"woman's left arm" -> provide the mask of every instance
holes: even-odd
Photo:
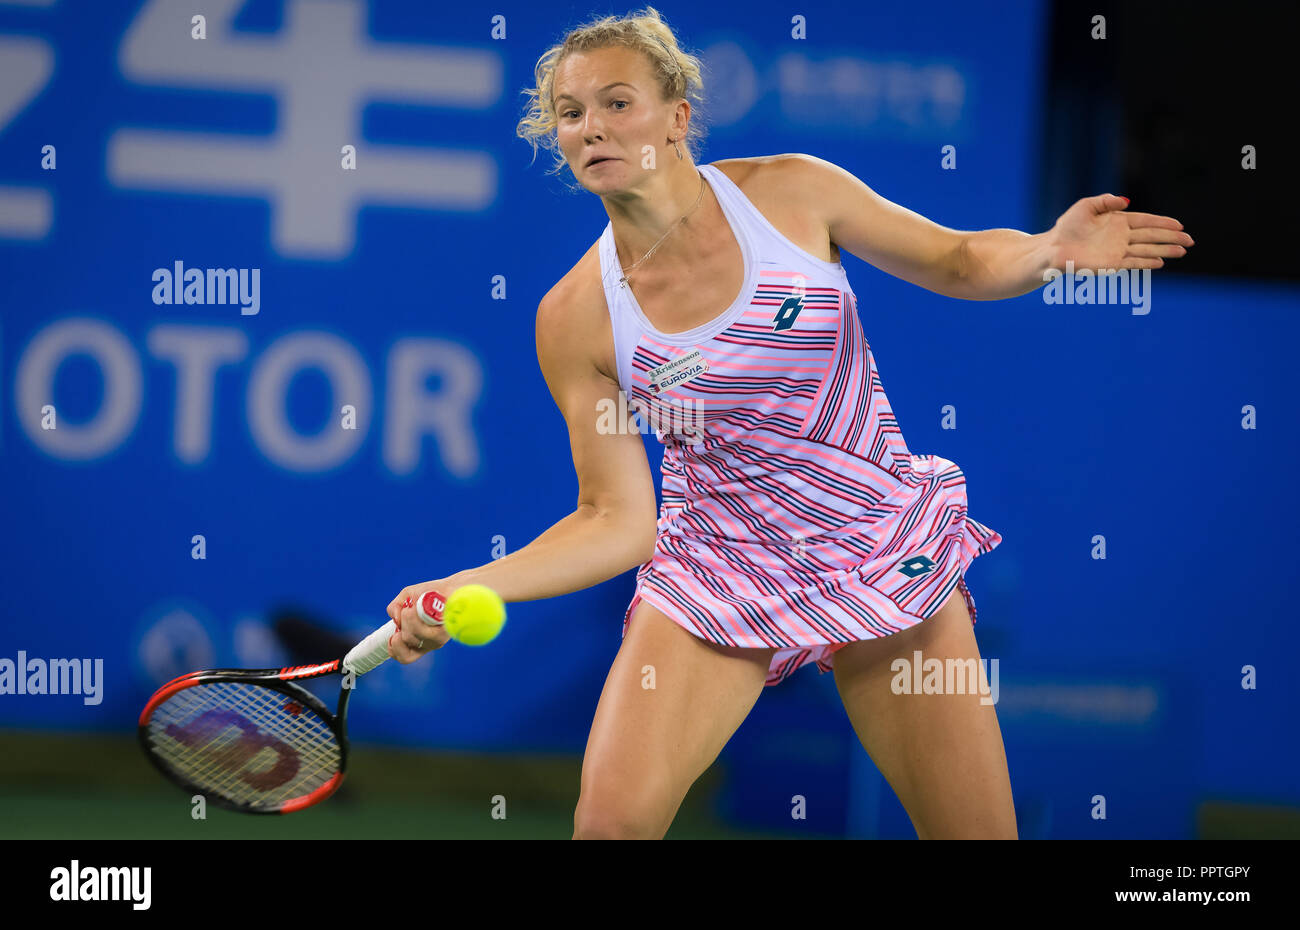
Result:
[[[1034,235],[1011,229],[960,231],[944,227],[885,199],[844,169],[814,156],[799,154],[780,159],[790,187],[804,195],[826,224],[830,239],[843,249],[901,279],[949,297],[974,300],[995,300],[1019,296],[1041,287],[1049,270],[1102,271],[1163,267],[1163,259],[1182,256],[1194,242],[1175,218],[1142,213],[1126,213],[1127,199],[1107,194],[1080,199],[1046,232]]]

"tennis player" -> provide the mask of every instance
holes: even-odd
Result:
[[[920,838],[1016,838],[1017,830],[1007,761],[994,707],[978,693],[896,694],[894,659],[978,660],[975,603],[962,575],[973,559],[999,545],[1001,535],[968,516],[964,474],[951,460],[909,452],[884,392],[838,252],[842,248],[895,276],[945,296],[977,300],[1009,299],[1043,286],[1047,269],[1151,269],[1193,244],[1172,218],[1125,212],[1127,200],[1107,194],[1079,200],[1045,233],[950,230],[880,197],[851,173],[813,156],[793,154],[696,163],[691,101],[701,102],[700,61],[683,50],[653,7],[625,17],[605,17],[574,30],[540,58],[520,136],[548,147],[582,187],[600,197],[610,220],[601,237],[541,301],[535,322],[539,364],[567,426],[580,489],[576,509],[524,548],[484,566],[403,589],[388,607],[401,626],[389,649],[405,663],[446,642],[445,632],[422,623],[408,605],[424,591],[483,582],[510,602],[546,598],[589,587],[637,566],[636,592],[623,617],[623,639],[599,699],[584,756],[574,838],[662,838],[694,781],[711,765],[763,691],[809,663],[832,673],[845,710],[862,744],[898,796]],[[639,430],[616,428],[620,394],[652,424],[664,445],[660,510]]]

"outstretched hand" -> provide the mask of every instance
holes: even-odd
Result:
[[[1051,232],[1055,250],[1055,267],[1064,269],[1066,262],[1072,262],[1075,270],[1108,270],[1154,268],[1163,267],[1164,259],[1182,257],[1194,242],[1175,218],[1151,214],[1125,212],[1129,202],[1127,198],[1106,194],[1080,199],[1058,218]]]

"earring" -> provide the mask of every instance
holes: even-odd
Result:
[[[674,139],[673,142],[677,157],[680,161],[683,158],[681,150],[678,147],[678,140]]]

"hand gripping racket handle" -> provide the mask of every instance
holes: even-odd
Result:
[[[395,622],[391,620],[366,637],[349,651],[343,661],[344,668],[359,675],[367,673],[389,659],[388,644],[389,640],[397,628]],[[445,600],[437,591],[428,591],[421,596],[416,609],[421,619],[430,624],[441,624]]]

